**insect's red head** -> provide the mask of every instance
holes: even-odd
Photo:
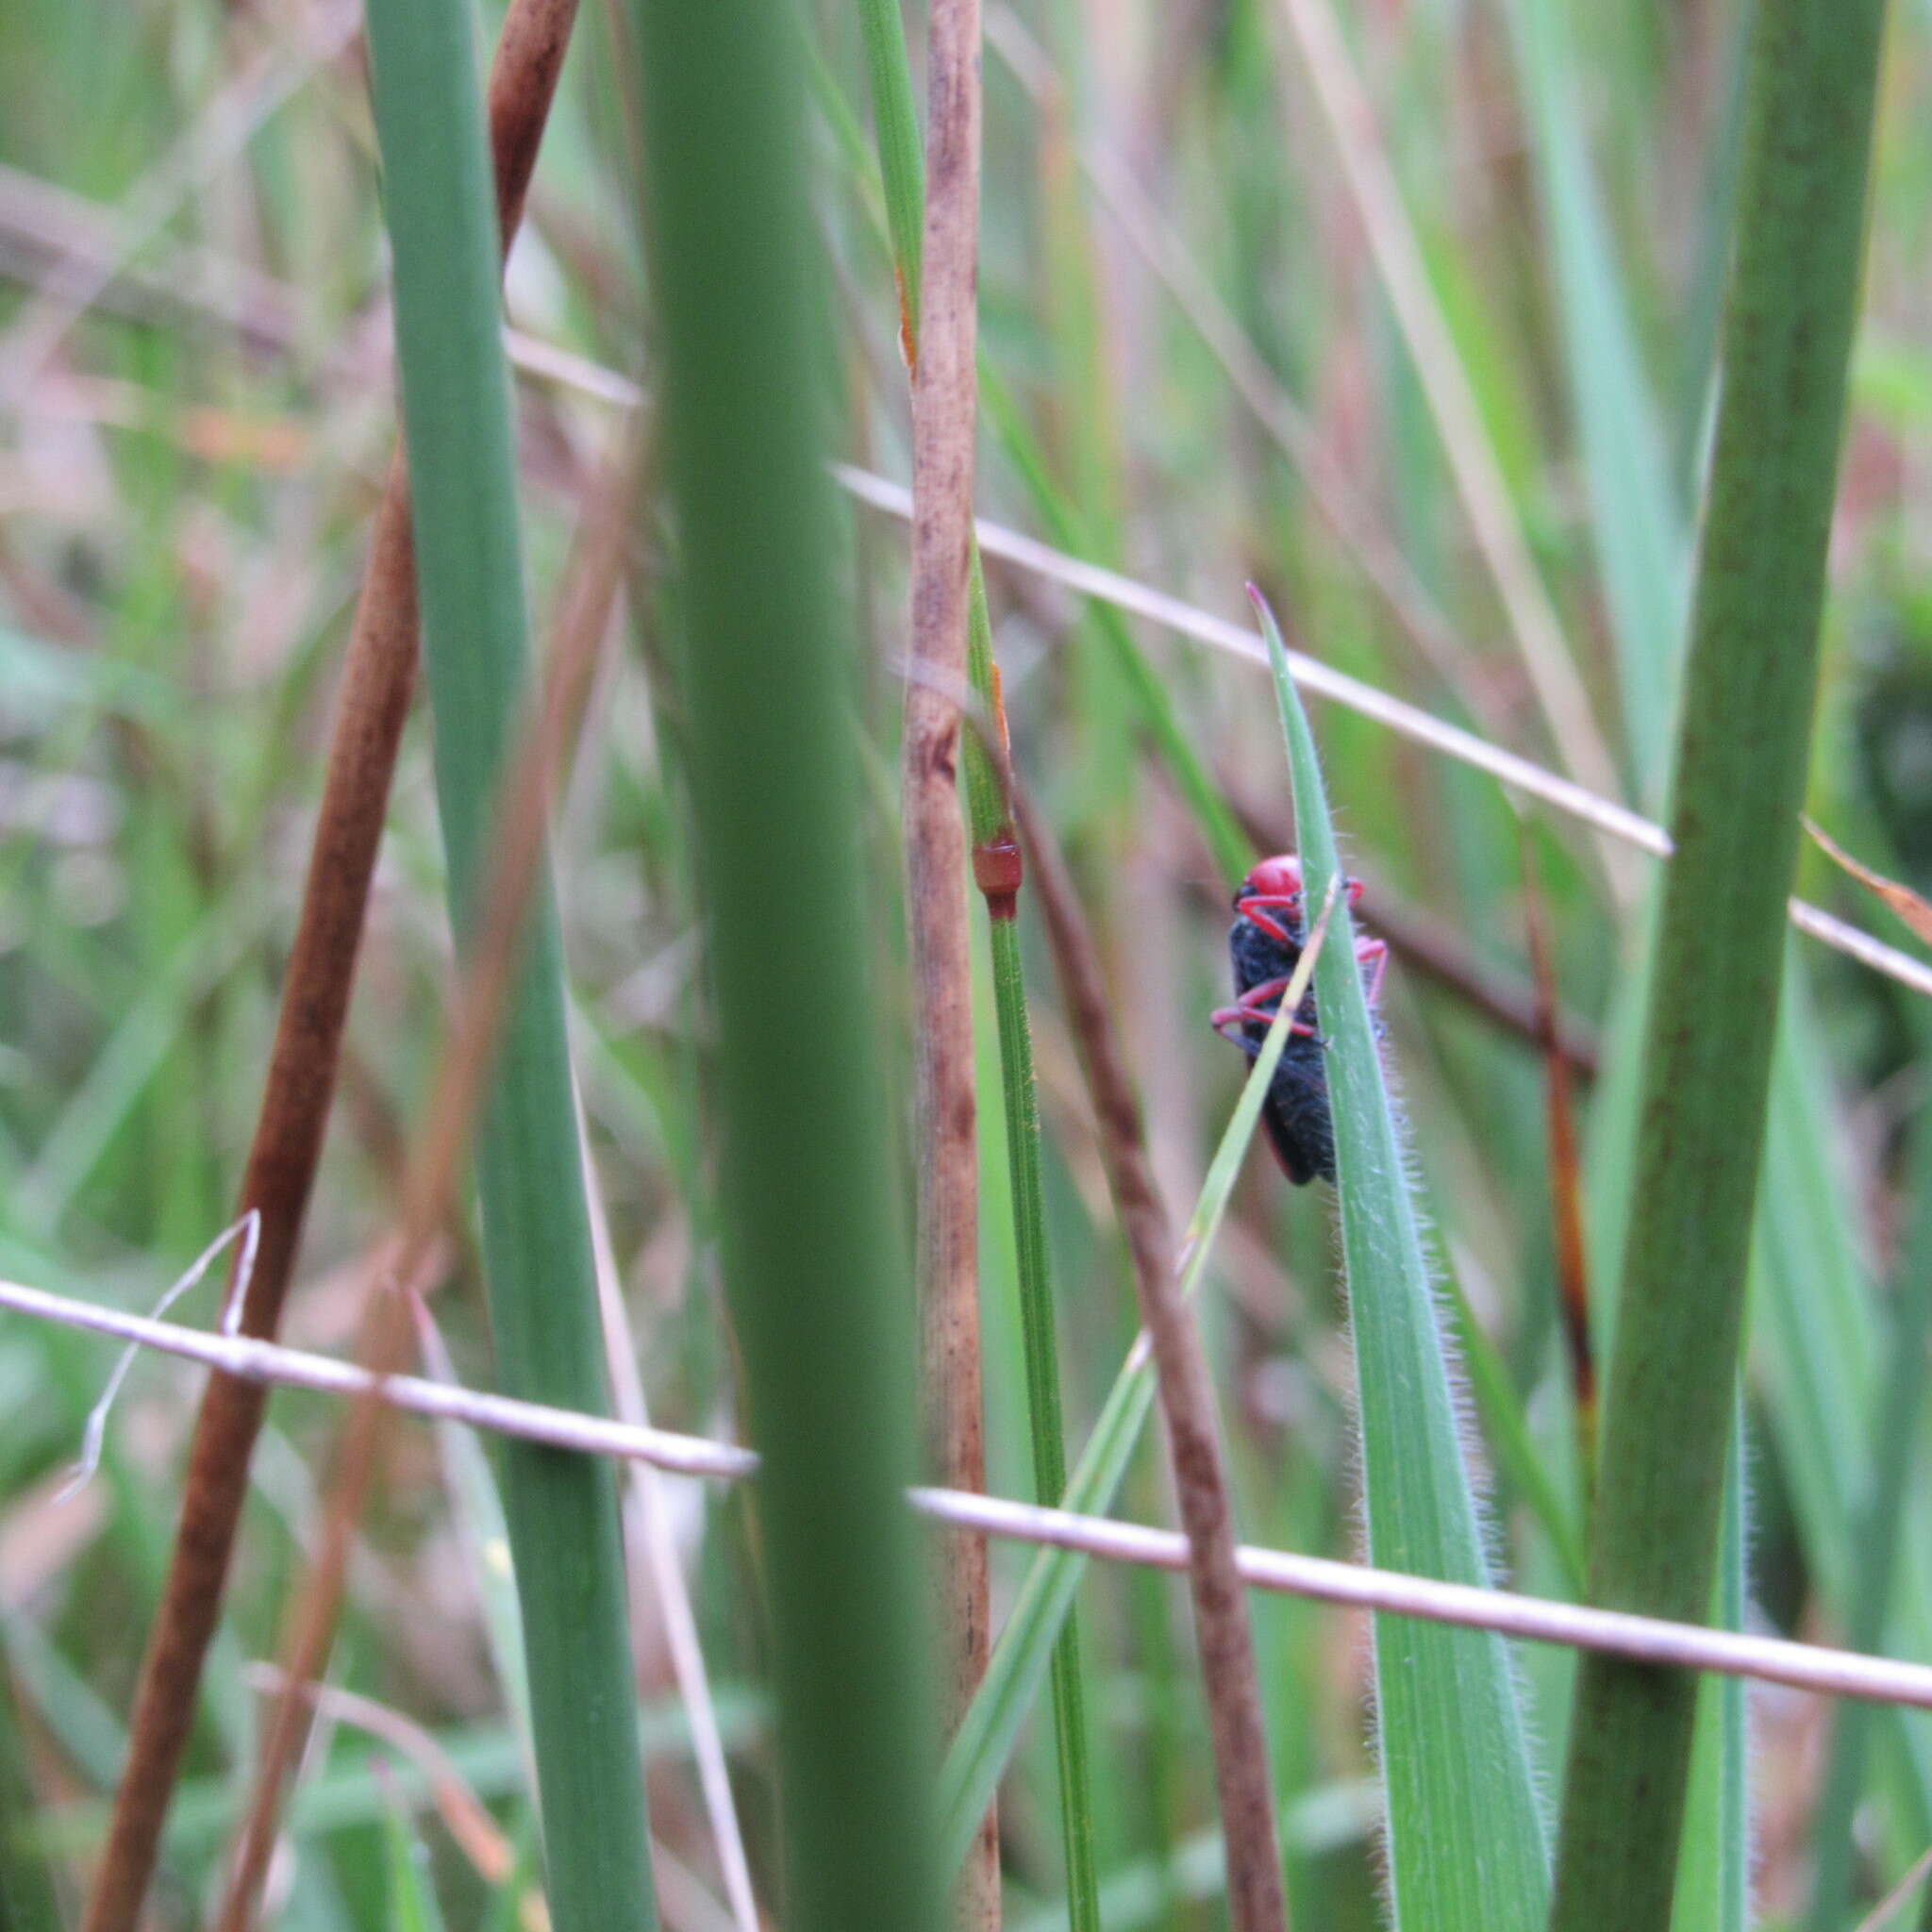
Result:
[[[1260,896],[1275,901],[1298,899],[1304,891],[1303,868],[1297,856],[1287,854],[1266,858],[1257,863],[1244,881],[1241,896]]]

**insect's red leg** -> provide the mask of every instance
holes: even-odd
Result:
[[[1253,1044],[1245,1041],[1243,1029],[1253,1024],[1270,1024],[1275,1016],[1274,1011],[1250,1009],[1237,1006],[1214,1010],[1209,1017],[1214,1030],[1238,1043]],[[1291,1024],[1290,1034],[1310,1039],[1320,1038],[1309,1023],[1297,1020]]]
[[[1273,909],[1287,912],[1299,924],[1304,902],[1302,893],[1248,893],[1238,897],[1235,907],[1236,911],[1283,944],[1290,945],[1297,943],[1293,934],[1272,915]]]
[[[1388,962],[1388,946],[1386,941],[1376,939],[1361,939],[1357,941],[1355,950],[1357,964],[1364,970],[1366,1000],[1372,1008],[1379,1003]]]
[[[1258,1024],[1271,1024],[1275,1016],[1281,997],[1290,983],[1286,976],[1259,983],[1241,995],[1234,1005],[1215,1010],[1210,1016],[1210,1024],[1225,1037],[1235,1037],[1230,1029]],[[1291,1031],[1305,1037],[1314,1037],[1314,1026],[1298,1019],[1291,1023]]]
[[[1299,891],[1271,893],[1257,892],[1244,893],[1236,900],[1236,911],[1286,945],[1297,943],[1295,936],[1271,915],[1273,910],[1286,911],[1299,925],[1305,917],[1305,894]],[[1358,905],[1365,890],[1359,878],[1348,877],[1343,884],[1350,908]]]

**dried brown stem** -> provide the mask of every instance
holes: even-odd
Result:
[[[1598,1070],[1601,1050],[1592,1028],[1559,1008],[1544,1017],[1535,987],[1478,958],[1461,934],[1446,922],[1373,884],[1363,897],[1362,913],[1402,959],[1503,1030],[1540,1047],[1551,1025],[1571,1072],[1593,1079]]]
[[[1130,1255],[1167,1428],[1178,1505],[1189,1545],[1189,1570],[1211,1731],[1226,1859],[1230,1921],[1237,1932],[1278,1932],[1287,1925],[1287,1907],[1257,1670],[1222,1451],[1213,1386],[1208,1362],[1178,1285],[1173,1233],[1151,1175],[1138,1100],[1121,1050],[1099,960],[1073,886],[1051,835],[1008,771],[1008,791],[1043,915],[1074,1042],[1092,1098],[1102,1155]]]
[[[929,27],[927,180],[920,334],[913,361],[912,667],[906,688],[901,771],[914,1000],[920,1322],[924,1400],[930,1465],[948,1487],[984,1490],[985,1463],[976,1245],[978,1190],[966,836],[958,793],[962,716],[954,693],[965,688],[976,407],[976,274],[981,112],[979,0],[932,0]],[[964,1541],[947,1551],[939,1589],[949,1666],[945,1715],[949,1728],[963,1714],[985,1671],[991,1639],[987,1550]],[[996,1824],[991,1811],[960,1880],[959,1923],[972,1929],[997,1926],[1000,1907]]]
[[[349,641],[343,686],[293,948],[289,962],[264,1096],[242,1191],[242,1209],[261,1213],[261,1241],[242,1316],[243,1333],[271,1337],[277,1326],[324,1139],[377,845],[414,678],[418,618],[406,463],[399,450],[390,468],[375,523],[370,559]],[[216,1620],[266,1398],[261,1389],[219,1374],[209,1380],[196,1423],[175,1550],[138,1688],[127,1757],[108,1842],[84,1921],[84,1932],[131,1932],[152,1875],[159,1836],[195,1707],[200,1675]],[[514,233],[575,12],[575,0],[512,0],[491,78],[490,113],[503,234]]]
[[[1541,897],[1525,839],[1524,850],[1526,931],[1546,1072],[1546,1120],[1556,1257],[1565,1337],[1570,1357],[1585,1507],[1589,1507],[1593,1488],[1597,1422],[1597,1382],[1591,1324],[1588,1254],[1583,1217],[1581,1159],[1572,1093],[1571,1066],[1561,1039],[1557,991]]]
[[[607,482],[562,601],[538,718],[508,769],[478,937],[461,983],[417,1149],[403,1182],[398,1231],[372,1282],[358,1360],[375,1376],[401,1369],[412,1336],[407,1291],[431,1260],[451,1205],[491,1061],[493,1043],[518,969],[524,915],[544,846],[548,801],[558,774],[565,767],[621,577],[635,466],[626,455]],[[319,1543],[291,1613],[282,1666],[282,1686],[267,1731],[218,1926],[220,1932],[248,1932],[272,1851],[282,1787],[308,1727],[304,1689],[319,1676],[326,1660],[355,1530],[371,1480],[389,1411],[375,1386],[358,1401],[346,1421]]]

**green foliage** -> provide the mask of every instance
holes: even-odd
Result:
[[[1882,7],[1857,7],[1828,21],[1803,6],[1766,0],[1757,16],[1735,255],[1724,335],[1724,372],[1672,790],[1673,858],[1666,871],[1650,974],[1639,1127],[1591,1545],[1592,1594],[1610,1606],[1694,1620],[1708,1612],[1726,1469],[1752,1212],[1762,1147],[1790,893],[1806,774],[1846,366],[1857,300]],[[1579,1669],[1552,1924],[1556,1932],[1640,1932],[1668,1918],[1690,1753],[1696,1686],[1687,1679],[1587,1657]]]
[[[777,1697],[789,1923],[806,1932],[911,1932],[938,1923],[927,1804],[930,1688],[913,1530],[899,1491],[913,1473],[913,1354],[891,1198],[867,957],[869,886],[859,865],[858,763],[849,710],[853,658],[834,598],[814,336],[819,286],[801,169],[800,95],[789,42],[756,0],[731,0],[695,13],[676,0],[640,0],[636,25],[649,160],[648,243],[662,353],[670,493],[677,510],[684,626],[680,686],[690,708],[694,830],[719,1036],[714,1077],[724,1133],[718,1186],[725,1281],[742,1350],[752,1433],[763,1455],[758,1491]]]
[[[0,1273],[142,1307],[218,1229],[258,1099],[374,486],[394,433],[386,214],[414,185],[373,161],[367,65],[321,58],[280,14],[31,0],[0,10]],[[909,1204],[891,769],[907,606],[902,532],[859,511],[848,527],[799,485],[740,501],[707,567],[753,592],[807,554],[816,587],[721,623],[679,528],[687,486],[723,515],[728,448],[794,482],[823,450],[907,474],[895,268],[919,245],[922,8],[760,13],[816,113],[791,149],[787,193],[741,225],[693,221],[764,252],[705,302],[707,339],[761,326],[747,412],[701,459],[660,407],[673,399],[660,295],[696,305],[640,246],[636,204],[657,181],[638,13],[585,8],[511,269],[514,361],[536,342],[576,361],[518,372],[514,523],[464,545],[466,590],[495,610],[517,548],[548,626],[595,480],[625,424],[613,405],[641,375],[648,508],[553,842],[575,1067],[655,1412],[669,1424],[762,1438],[774,1350],[741,1318],[742,1171],[728,1125],[774,1069],[843,1090],[824,1060],[858,1062],[889,1144],[884,1191]],[[1224,615],[1255,577],[1294,644],[1513,751],[1542,754],[1424,399],[1320,129],[1293,44],[1269,0],[1129,10],[1104,42],[1062,2],[988,10],[982,512]],[[1732,256],[1750,0],[1671,16],[1500,0],[1493,7],[1336,10],[1526,536],[1619,769],[1645,809],[1661,809],[1710,434],[1717,298]],[[1714,1467],[1733,1504],[1698,1612],[1932,1655],[1932,1493],[1924,1425],[1897,1424],[1913,1353],[1896,1295],[1925,1271],[1906,1230],[1926,1185],[1908,1149],[1924,1061],[1911,995],[1802,939],[1786,941],[1741,1372],[1707,1368],[1709,1407],[1751,1424]],[[976,644],[1002,663],[1016,758],[1070,852],[1177,1215],[1208,1168],[1247,1068],[1203,1023],[1225,993],[1226,895],[1255,852],[1291,841],[1270,695],[1253,671],[991,561]],[[190,1372],[140,1364],[109,1427],[94,1491],[50,1510],[110,1357],[102,1343],[0,1319],[0,1895],[67,1904],[99,1840],[171,1527]],[[1538,1052],[1401,951],[1391,964],[1384,1045],[1454,1296],[1444,1307],[1473,1396],[1459,1452],[1494,1473],[1491,1557],[1523,1589],[1575,1593],[1583,1530],[1574,1408],[1560,1344]],[[996,1548],[995,1683],[941,1790],[949,1854],[996,1788],[1010,1925],[1066,1918],[1048,1674],[1076,1590],[1101,1917],[1175,1931],[1213,1921],[1220,1864],[1182,1589],[1175,1580]],[[1865,310],[1838,511],[1807,809],[1874,864],[1932,887],[1932,591],[1917,494],[1932,391],[1923,323],[1932,161],[1910,111],[1881,117]],[[335,1668],[424,1724],[524,1851],[541,1864],[514,1590],[492,1496],[516,1488],[495,1447],[402,1427],[372,1504]],[[1324,1191],[1291,1194],[1264,1159],[1230,1179],[1194,1282],[1227,1423],[1237,1510],[1256,1542],[1362,1554],[1351,1354]],[[340,1286],[391,1219],[407,1136],[443,1038],[451,985],[434,760],[451,758],[441,715],[407,739],[340,1102],[291,1306],[299,1334],[340,1349]],[[1808,1826],[1750,1841],[1744,1772],[1760,1792],[1792,1788],[1800,1743],[1761,1722],[1744,1753],[1742,1690],[1701,1693],[1673,1917],[1682,1932],[1746,1924],[1746,1855],[1759,1893],[1841,1929],[1932,1838],[1932,1745],[1918,1720],[1878,1710],[1840,1729],[1828,1789]],[[1134,1316],[1123,1257],[1037,931],[1024,908],[1002,980],[1024,989],[1036,1067],[1038,1211],[1029,1267],[1051,1276],[1071,1490],[1158,1521],[1167,1506],[1145,1385],[1113,1381]],[[1431,914],[1451,965],[1525,996],[1519,821],[1493,786],[1337,706],[1315,713],[1366,918]],[[761,1905],[792,1924],[787,1831],[799,1774],[789,1696],[799,1649],[857,1625],[865,1673],[912,1671],[868,1605],[782,1646],[763,1616],[802,1561],[765,1497],[670,1488]],[[1388,1923],[1365,1649],[1330,1609],[1257,1600],[1295,1924],[1360,1932]],[[324,1400],[279,1394],[168,1842],[159,1925],[190,1924],[218,1881],[254,1744],[245,1659],[273,1654],[338,1416]],[[1601,1363],[1638,1185],[1646,912],[1658,872],[1611,895],[1591,841],[1539,807],[1527,813],[1560,1000],[1602,1049],[1595,1083],[1579,1079]],[[380,1920],[408,1901],[384,1774],[409,1808],[451,1923],[517,1924],[517,1883],[486,1901],[429,1808],[422,1770],[346,1726],[322,1739],[291,1801],[293,1932]],[[906,1451],[900,1345],[796,1263],[857,1214],[861,1301],[905,1303],[898,1252],[812,1165],[764,1173],[795,1331],[784,1357],[831,1408],[862,1366],[894,1388],[878,1466],[856,1459],[815,1490],[914,1563],[886,1467]],[[983,1247],[992,1487],[1033,1488],[1008,1171],[993,1107]],[[655,1831],[698,1890],[723,1895],[644,1593],[630,1603]],[[724,782],[698,771],[697,685],[728,681],[746,708],[735,733],[755,817],[723,889],[702,891],[694,801]],[[1284,401],[1441,619],[1425,658],[1276,436]],[[437,1312],[457,1374],[488,1381],[507,1331],[492,1327],[481,1247],[455,1227]],[[796,845],[763,727],[786,721],[865,789]],[[1553,1790],[1570,1726],[1570,1658],[1527,1646],[1518,1662],[1540,1781]],[[783,949],[822,935],[863,950],[862,1026]],[[12,389],[15,348],[49,302],[100,281],[37,380]],[[688,150],[713,168],[770,160],[742,108],[714,108]],[[810,351],[775,322],[798,267],[791,245],[830,258],[836,301],[808,291]],[[575,1327],[574,1238],[541,1254],[544,1345]],[[1886,99],[1909,108],[1927,84],[1923,21],[1898,13]],[[451,432],[497,453],[437,467],[500,483],[508,429],[493,401]],[[762,1023],[756,1071],[706,963],[736,959]],[[476,292],[439,363],[482,357],[502,307]],[[1160,219],[1154,251],[1100,183],[1124,168]],[[1807,895],[1902,940],[1812,859]],[[861,665],[799,696],[800,639]],[[501,657],[497,614],[463,621],[466,667]],[[744,77],[708,8],[705,87]],[[872,1822],[852,1872],[917,1832]]]
[[[370,14],[375,104],[395,263],[397,344],[450,902],[459,947],[474,938],[481,922],[492,829],[515,731],[526,708],[526,617],[507,374],[501,337],[496,215],[470,14],[460,0],[386,1]],[[549,1908],[561,1932],[655,1924],[641,1772],[633,1720],[627,1607],[614,1474],[607,1464],[512,1441],[502,1449],[504,1499],[522,1604],[538,1782],[544,1814]],[[523,969],[508,996],[476,1138],[477,1188],[499,1386],[523,1398],[598,1412],[605,1407],[605,1370],[567,1049],[558,923],[546,873],[533,886]]]
[[[1483,1587],[1491,1581],[1478,1513],[1463,1460],[1452,1374],[1373,1019],[1354,951],[1354,926],[1344,898],[1314,975],[1333,1117],[1343,1264],[1356,1363],[1364,1505],[1371,1558],[1379,1567]],[[1377,1738],[1385,1791],[1391,1894],[1396,1924],[1463,1932],[1541,1927],[1548,1902],[1547,1858],[1527,1740],[1507,1644],[1493,1635],[1384,1616],[1375,1619]],[[1297,834],[1308,903],[1319,906],[1342,875],[1321,768],[1273,612],[1260,603],[1294,791]],[[1470,1858],[1464,1848],[1480,1840],[1485,1856]]]

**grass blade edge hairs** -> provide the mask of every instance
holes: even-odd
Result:
[[[1478,1511],[1464,1463],[1451,1369],[1373,1022],[1361,982],[1344,895],[1314,980],[1325,1035],[1342,1249],[1357,1374],[1364,1502],[1372,1562],[1484,1588],[1491,1582]],[[1383,1615],[1375,1620],[1377,1734],[1387,1801],[1389,1882],[1396,1922],[1441,1932],[1539,1932],[1548,1905],[1547,1859],[1528,1746],[1507,1645],[1493,1634],[1450,1633]],[[1294,795],[1297,840],[1308,893],[1324,892],[1341,874],[1319,760],[1272,610],[1251,589],[1273,666]]]

